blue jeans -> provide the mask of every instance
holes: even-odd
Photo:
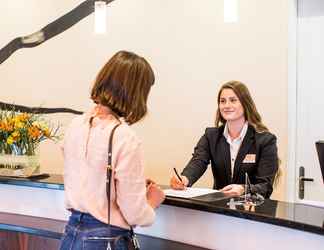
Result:
[[[114,249],[113,241],[119,236],[126,236],[126,237],[130,235],[130,230],[125,229],[118,227],[105,224],[93,217],[92,215],[73,210],[67,225],[66,225],[64,234],[61,240],[60,250],[106,250],[109,243],[111,243],[112,250],[128,250],[128,245],[127,238],[121,237],[117,242],[117,244]]]

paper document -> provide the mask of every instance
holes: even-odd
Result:
[[[185,198],[190,198],[194,197],[211,193],[220,192],[217,190],[205,188],[190,188],[190,187],[183,190],[165,189],[164,192],[166,196],[178,197]]]

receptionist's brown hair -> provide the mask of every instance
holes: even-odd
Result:
[[[155,80],[154,73],[150,65],[144,58],[139,56],[134,53],[126,51],[119,51],[107,62],[97,75],[94,85],[91,91],[91,99],[96,103],[109,107],[117,115],[124,118],[127,123],[132,124],[144,117],[147,112],[147,100],[150,89]]]
[[[218,105],[219,107],[221,92],[225,89],[231,89],[235,93],[243,107],[244,111],[245,120],[255,128],[257,132],[263,132],[268,131],[268,128],[262,123],[262,119],[251,96],[249,91],[245,84],[241,82],[237,81],[229,81],[222,85],[218,93]],[[218,106],[215,123],[216,127],[218,127],[226,123],[226,122],[223,117],[222,117]]]
[[[248,123],[254,127],[257,132],[264,132],[269,131],[267,127],[263,124],[261,116],[257,110],[256,106],[248,89],[244,83],[237,81],[230,81],[223,84],[220,89],[218,93],[218,108],[216,114],[216,118],[215,122],[216,128],[226,123],[225,119],[221,115],[219,108],[220,98],[221,92],[225,89],[231,89],[236,95],[239,99],[243,107],[245,119]],[[280,178],[282,175],[282,170],[280,166],[282,161],[278,158],[278,165],[279,167],[274,177],[273,181],[275,186],[279,183]]]

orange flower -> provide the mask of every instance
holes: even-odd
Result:
[[[43,132],[44,136],[48,137],[49,138],[50,137],[50,133],[49,129],[44,129]]]
[[[39,138],[40,134],[40,131],[37,127],[33,126],[29,128],[28,127],[28,132],[29,136],[33,139],[35,139]]]
[[[24,127],[24,123],[19,120],[16,120],[15,122],[15,126],[14,124],[15,129],[22,129]]]
[[[11,135],[15,141],[18,141],[20,137],[20,132],[18,131],[14,131]]]
[[[14,127],[14,125],[12,121],[5,121],[3,125],[4,125],[4,130],[8,132],[9,132],[13,131]]]
[[[24,113],[21,114],[17,116],[21,122],[25,122],[26,121],[31,117],[30,114]]]
[[[22,113],[13,111],[15,110],[8,111],[4,110],[0,110],[0,134],[1,138],[0,143],[0,153],[10,153],[15,150],[20,154],[33,154],[36,147],[44,140],[49,139],[53,140],[57,140],[60,138],[56,134],[58,129],[52,130],[49,123],[39,115],[34,114]],[[10,146],[15,143],[15,148]]]

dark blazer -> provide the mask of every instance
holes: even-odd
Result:
[[[277,152],[276,137],[269,132],[264,132],[260,133],[255,131],[254,127],[249,124],[247,132],[240,147],[234,166],[234,173],[232,179],[231,170],[230,147],[223,134],[224,126],[217,128],[207,128],[204,135],[200,139],[194,150],[193,156],[181,174],[185,176],[189,179],[189,186],[192,186],[203,174],[206,170],[208,165],[211,163],[212,171],[214,178],[214,189],[220,189],[230,184],[245,184],[245,173],[248,173],[252,186],[252,192],[256,192],[262,195],[266,198],[270,196],[273,190],[273,183],[274,177],[278,169],[278,157]],[[247,154],[251,155],[255,155],[255,162],[243,162]]]

